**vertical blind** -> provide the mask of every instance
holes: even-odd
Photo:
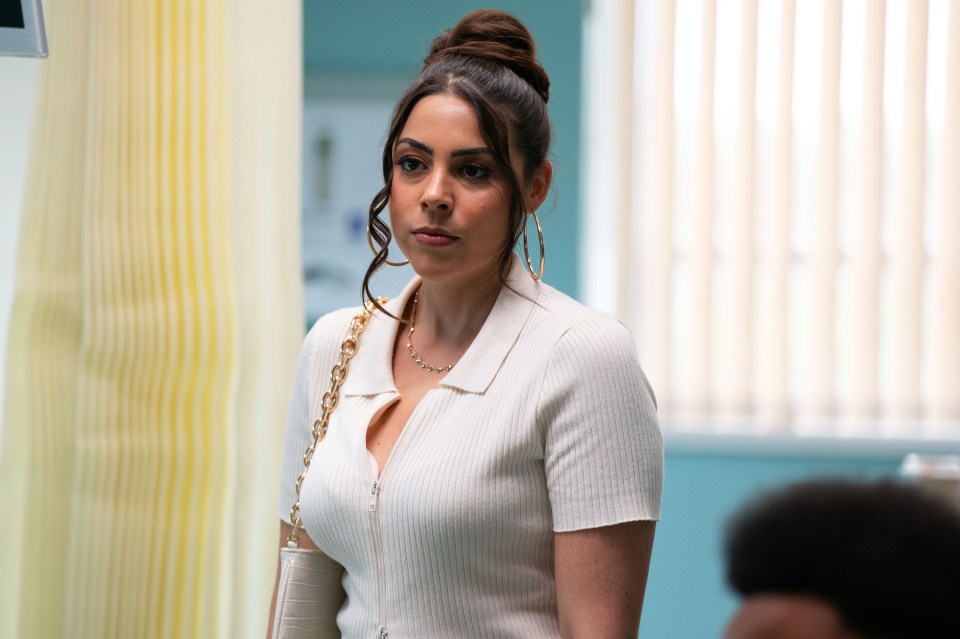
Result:
[[[636,333],[643,363],[655,387],[666,427],[677,430],[901,437],[960,437],[960,3],[949,0],[595,0],[585,21],[586,152],[583,249],[587,258],[581,286],[589,303],[622,317]]]

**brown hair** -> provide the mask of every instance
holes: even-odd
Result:
[[[552,140],[552,128],[546,106],[549,96],[550,80],[536,57],[536,46],[531,34],[519,20],[507,13],[495,10],[478,10],[467,14],[451,29],[434,39],[421,72],[395,106],[382,156],[382,168],[385,186],[374,197],[369,209],[368,226],[373,240],[379,248],[363,279],[362,292],[365,301],[372,300],[379,307],[369,287],[372,276],[387,261],[391,232],[379,216],[389,202],[393,171],[393,148],[414,106],[425,96],[440,94],[456,95],[474,107],[482,137],[490,149],[497,167],[506,177],[510,193],[509,234],[500,252],[499,275],[503,283],[509,269],[513,250],[522,232],[526,212],[520,178],[513,172],[509,152],[512,145],[523,159],[523,179],[527,179],[545,162]]]

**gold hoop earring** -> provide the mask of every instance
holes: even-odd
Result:
[[[370,249],[377,256],[378,252],[375,248],[373,243],[372,236],[368,225],[366,235]],[[383,262],[388,265],[397,267],[402,266],[409,264],[409,259],[402,262],[393,262],[386,260]]]
[[[523,230],[523,248],[528,272],[534,281],[540,280],[543,274],[545,260],[544,241],[542,229],[535,211],[527,213],[533,217],[537,229],[539,242],[539,254],[540,258],[538,271],[534,273],[528,247],[527,220],[524,221]]]

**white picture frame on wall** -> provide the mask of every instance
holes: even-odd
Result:
[[[48,54],[45,25],[41,0],[0,0],[0,55],[7,55],[45,58]]]

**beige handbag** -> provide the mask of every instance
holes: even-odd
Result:
[[[345,379],[349,361],[357,352],[359,335],[365,330],[374,307],[373,302],[368,302],[363,311],[352,319],[349,333],[340,348],[340,356],[331,373],[331,388],[322,398],[322,415],[313,425],[313,442],[304,454],[304,471],[296,482],[297,500],[289,513],[294,528],[288,539],[288,546],[280,549],[280,570],[273,627],[273,639],[340,639],[341,635],[336,622],[336,617],[346,597],[342,584],[344,568],[320,550],[301,549],[299,535],[303,523],[299,515],[301,488],[317,445],[325,438],[330,416],[337,406],[340,387]],[[381,305],[387,301],[381,297],[377,299]]]

